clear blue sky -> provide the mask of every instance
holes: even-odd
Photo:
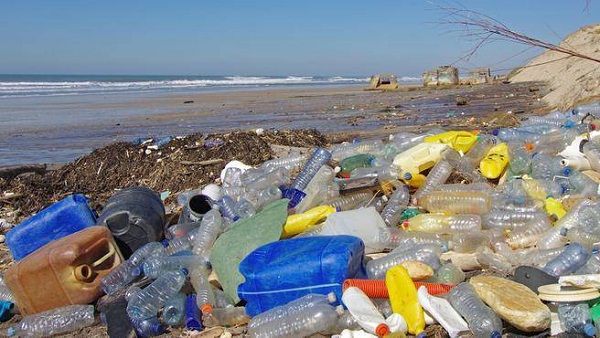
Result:
[[[336,0],[304,1],[194,0],[186,1],[122,0],[82,1],[60,0],[2,1],[0,5],[0,73],[53,74],[187,74],[210,75],[366,75],[381,72],[391,72],[401,75],[420,75],[424,70],[440,65],[453,63],[476,43],[455,32],[446,32],[461,27],[438,25],[444,14],[436,9],[435,3],[416,0],[340,1]],[[494,17],[513,29],[531,36],[557,43],[563,37],[583,25],[600,21],[600,3],[592,0],[589,11],[584,11],[586,0],[533,0],[473,1],[463,0],[460,4]],[[502,61],[524,50],[525,46],[504,43],[486,45],[467,63],[456,64],[462,67],[489,66],[495,69],[509,68],[522,63],[540,51],[530,51],[508,61]]]

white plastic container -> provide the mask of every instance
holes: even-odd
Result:
[[[395,156],[393,164],[401,167],[404,171],[408,171],[412,174],[417,174],[432,167],[442,159],[442,152],[448,148],[448,145],[441,143],[421,143]]]
[[[365,331],[380,336],[384,336],[390,332],[389,326],[385,323],[385,319],[367,295],[363,291],[356,287],[349,287],[344,292],[342,296],[342,301],[359,324]]]
[[[328,236],[331,235],[349,235],[361,238],[365,245],[365,254],[380,252],[386,247],[388,238],[382,238],[381,234],[387,233],[387,227],[381,216],[373,206],[368,208],[361,208],[353,210],[337,212],[328,215],[324,224],[318,235]]]
[[[459,333],[463,331],[468,331],[469,329],[468,325],[460,315],[450,304],[446,299],[433,296],[429,294],[425,286],[421,286],[417,292],[419,302],[427,312],[433,316],[446,330],[449,334],[451,338],[458,337]]]

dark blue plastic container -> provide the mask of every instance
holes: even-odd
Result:
[[[360,279],[367,278],[364,261],[364,245],[361,239],[353,236],[340,235],[330,236],[303,237],[269,243],[258,248],[252,252],[240,263],[239,270],[247,280],[238,286],[238,296],[247,301],[246,309],[247,315],[254,316],[276,306],[282,305],[310,293],[325,294],[334,292],[338,300],[342,297],[342,285],[345,279],[356,278]]]
[[[93,210],[89,207],[87,198],[80,194],[73,194],[60,201],[53,204],[31,217],[21,223],[9,231],[6,235],[6,243],[14,259],[18,261],[49,242],[66,236],[79,231],[96,224],[96,216]]]

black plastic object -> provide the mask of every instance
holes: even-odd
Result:
[[[103,296],[98,302],[97,308],[101,313],[102,320],[107,327],[107,333],[110,338],[133,338],[137,337],[135,331],[126,311],[127,302],[123,293],[110,296]]]
[[[165,210],[164,205],[158,194],[146,187],[131,187],[119,191],[110,197],[99,216],[98,224],[107,226],[111,231],[123,255],[126,259],[141,246],[152,241],[159,241],[163,239],[165,220]]]
[[[541,270],[534,267],[526,266],[520,266],[515,269],[514,277],[513,280],[524,285],[531,289],[531,290],[537,294],[540,286],[551,284],[555,284],[558,282],[558,278],[550,275]]]

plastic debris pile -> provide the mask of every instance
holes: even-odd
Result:
[[[519,127],[498,129],[490,133],[434,129],[422,134],[402,133],[391,135],[389,140],[363,140],[314,149],[309,156],[299,155],[271,159],[256,167],[232,160],[221,173],[220,184],[208,184],[178,194],[179,216],[176,224],[167,224],[162,196],[146,187],[131,187],[114,192],[97,216],[83,194],[73,194],[30,217],[7,233],[6,242],[16,262],[5,271],[0,288],[0,319],[5,320],[18,311],[24,318],[5,327],[7,336],[43,336],[73,331],[94,324],[94,312],[98,313],[110,336],[155,336],[181,327],[194,332],[216,327],[236,328],[251,337],[304,337],[319,333],[339,337],[426,336],[429,325],[439,325],[453,338],[469,330],[477,337],[499,337],[504,333],[575,333],[594,336],[600,327],[600,258],[597,247],[600,242],[600,132],[594,129],[600,106],[596,104],[527,119]]]

